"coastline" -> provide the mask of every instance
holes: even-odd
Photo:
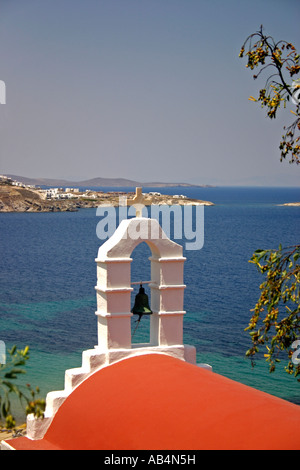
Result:
[[[300,206],[300,202],[295,202],[291,203],[288,203],[280,204],[280,206],[285,206],[298,207]]]
[[[23,212],[61,212],[70,211],[75,212],[83,208],[92,208],[110,206],[119,207],[120,197],[127,197],[130,205],[130,200],[134,198],[134,193],[127,193],[119,191],[110,192],[96,191],[90,191],[88,190],[84,192],[76,191],[72,188],[68,191],[57,188],[56,193],[51,190],[44,190],[37,188],[33,188],[13,186],[9,184],[0,184],[0,213]],[[151,204],[160,205],[164,204],[169,205],[199,205],[214,206],[213,202],[188,198],[182,195],[165,195],[158,193],[144,193],[145,201],[146,206]]]

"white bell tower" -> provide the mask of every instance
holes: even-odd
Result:
[[[126,357],[131,354],[151,352],[157,351],[181,357],[192,363],[196,363],[196,352],[194,347],[183,345],[184,290],[183,271],[185,259],[182,255],[183,250],[180,245],[170,240],[163,231],[157,220],[141,217],[144,200],[141,192],[141,188],[137,188],[136,195],[131,204],[135,205],[137,214],[135,218],[123,220],[111,238],[104,243],[99,249],[97,259],[97,291],[98,343],[96,349],[104,351],[118,353]],[[150,318],[150,343],[146,345],[132,344],[131,335],[131,275],[131,254],[137,245],[145,241],[150,248],[152,255],[149,259],[151,264],[151,280],[149,284],[151,291],[151,309],[153,313]]]
[[[45,433],[59,407],[75,388],[92,374],[100,369],[120,360],[136,355],[157,353],[169,355],[191,363],[196,364],[196,347],[183,344],[184,293],[183,272],[185,259],[182,254],[183,250],[180,245],[170,240],[163,231],[156,219],[142,217],[142,209],[145,202],[140,188],[137,188],[135,198],[128,203],[136,207],[136,217],[122,221],[112,236],[99,248],[96,260],[97,266],[97,283],[96,287],[97,305],[98,344],[82,353],[82,367],[71,369],[65,371],[65,390],[51,392],[47,394],[45,417],[42,421],[29,415],[27,419],[27,436],[32,439],[41,439]],[[144,262],[151,262],[151,279],[149,284],[151,291],[150,342],[141,344],[132,344],[131,331],[131,293],[133,289],[131,285],[131,255],[134,249],[142,242],[146,242],[151,251],[151,257]]]
[[[132,349],[131,334],[131,295],[132,291],[130,269],[132,260],[130,256],[135,247],[142,242],[146,242],[150,247],[152,254],[150,258],[151,266],[151,281],[149,285],[151,290],[151,309],[153,313],[150,318],[150,342],[149,347],[183,345],[183,339],[183,295],[185,286],[183,282],[183,266],[185,259],[182,255],[182,247],[168,239],[155,219],[138,217],[131,219],[123,220],[113,236],[99,248],[97,263],[97,301],[98,331],[98,347],[105,349]],[[139,235],[132,240],[131,235]]]

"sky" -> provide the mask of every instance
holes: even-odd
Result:
[[[97,177],[126,178],[141,181],[184,182],[196,184],[231,185],[299,186],[300,167],[280,160],[279,143],[285,126],[294,120],[289,108],[280,110],[277,120],[270,120],[259,104],[248,100],[249,96],[257,96],[260,85],[264,86],[264,80],[253,81],[253,72],[245,68],[246,60],[238,57],[240,49],[247,36],[264,26],[265,31],[277,40],[284,39],[292,43],[300,51],[300,1],[294,0],[0,0],[0,79],[6,84],[6,104],[0,104],[0,174],[12,174],[30,177],[59,178],[76,181]]]

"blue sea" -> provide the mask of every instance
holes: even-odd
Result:
[[[144,191],[158,191],[165,194],[180,194],[213,202],[215,206],[206,206],[204,210],[204,244],[201,250],[186,250],[185,240],[174,240],[183,245],[186,260],[184,273],[185,293],[184,343],[194,345],[197,350],[198,363],[209,363],[215,372],[293,402],[300,404],[300,384],[284,371],[284,361],[278,364],[276,372],[270,375],[265,359],[257,360],[254,369],[245,357],[245,352],[250,346],[249,334],[245,332],[253,308],[259,295],[259,286],[263,278],[254,265],[248,262],[252,254],[258,248],[278,248],[279,244],[286,247],[300,242],[300,207],[281,206],[285,203],[300,201],[300,188],[263,188],[235,187],[229,188],[170,187],[166,188],[148,188]],[[81,352],[97,345],[96,295],[94,287],[96,283],[96,259],[98,248],[103,241],[97,238],[96,229],[99,219],[95,209],[82,209],[77,212],[47,213],[0,213],[0,340],[5,341],[7,349],[15,344],[20,348],[30,345],[30,357],[24,382],[39,386],[44,397],[49,391],[64,389],[64,370],[81,366]],[[150,248],[142,243],[133,252],[132,281],[150,280]],[[149,341],[149,323],[144,316],[133,338],[134,342]],[[135,188],[117,188],[118,190],[133,191]],[[108,191],[115,188],[96,188]],[[132,296],[133,303],[138,285]],[[136,328],[133,318],[132,329]]]

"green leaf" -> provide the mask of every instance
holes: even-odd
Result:
[[[14,345],[11,350],[8,351],[10,355],[13,355],[15,352],[17,347],[18,346]]]

